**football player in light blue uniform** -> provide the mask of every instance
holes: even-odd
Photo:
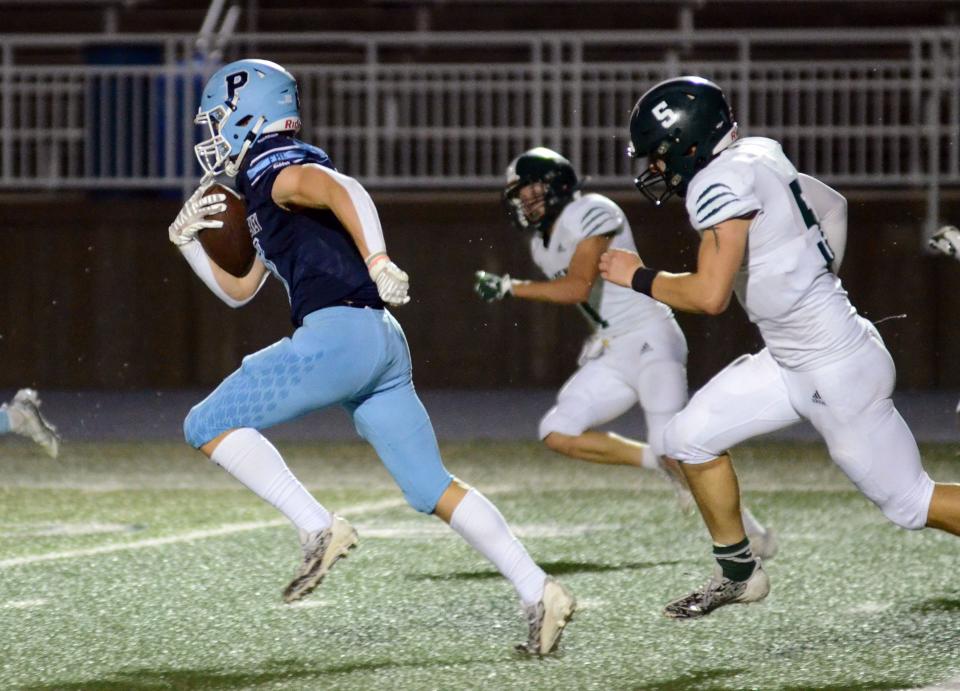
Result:
[[[219,268],[195,240],[198,231],[222,224],[206,217],[225,209],[223,195],[206,194],[204,185],[187,201],[168,233],[203,282],[226,303],[237,308],[252,299],[270,274],[282,282],[290,300],[294,334],[244,359],[242,366],[190,412],[184,424],[186,440],[287,516],[300,532],[304,562],[284,593],[284,601],[295,602],[311,592],[337,560],[356,544],[357,534],[347,521],[326,511],[301,485],[260,430],[336,403],[349,412],[360,435],[370,442],[414,509],[437,515],[494,564],[515,587],[526,610],[530,636],[521,649],[534,655],[552,652],[575,607],[574,599],[562,585],[547,577],[513,535],[501,514],[483,495],[452,477],[443,465],[430,419],[413,388],[409,348],[399,324],[384,307],[407,304],[409,279],[388,257],[378,216],[370,196],[356,180],[337,171],[324,151],[293,138],[301,125],[296,81],[282,66],[263,60],[241,60],[221,68],[204,87],[196,122],[209,128],[210,137],[195,148],[207,180],[222,173],[235,178],[237,189],[246,199],[249,229],[258,255],[246,276],[237,278]]]
[[[27,437],[34,441],[51,457],[56,458],[59,451],[60,437],[56,429],[41,413],[39,409],[41,402],[36,391],[27,387],[17,391],[11,402],[0,405],[0,435],[12,433]]]

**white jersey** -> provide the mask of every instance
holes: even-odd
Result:
[[[630,227],[622,210],[611,200],[599,194],[586,194],[575,199],[565,207],[553,225],[548,242],[538,233],[530,240],[533,260],[545,275],[552,280],[565,275],[578,244],[587,237],[613,235],[610,247],[637,252]],[[598,279],[594,285],[588,301],[579,305],[594,329],[606,336],[615,336],[637,329],[643,325],[672,319],[673,315],[669,307],[631,289]]]
[[[753,137],[736,141],[690,180],[685,205],[694,228],[701,231],[729,219],[757,212],[750,224],[744,263],[735,280],[735,293],[751,321],[756,324],[772,356],[781,366],[795,370],[808,370],[838,360],[861,345],[868,337],[869,323],[858,316],[839,280],[828,267],[834,257],[821,231],[815,209],[810,209],[795,168],[785,156],[779,143],[767,138]]]

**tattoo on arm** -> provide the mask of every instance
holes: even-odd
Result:
[[[712,232],[715,240],[715,247],[719,252],[719,224],[705,229],[705,232]],[[754,211],[735,218],[746,220],[751,220],[756,217],[758,212]]]
[[[705,232],[712,232],[715,240],[715,246],[718,252],[719,250],[719,232],[718,234],[719,226],[713,226],[706,229]]]

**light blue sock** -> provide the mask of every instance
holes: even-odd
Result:
[[[0,410],[0,434],[7,434],[10,430],[10,423],[9,416],[6,410]]]

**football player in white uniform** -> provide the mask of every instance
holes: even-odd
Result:
[[[664,429],[666,456],[679,460],[712,538],[718,568],[704,586],[666,606],[665,615],[677,618],[700,617],[727,603],[761,601],[769,592],[769,580],[749,546],[740,518],[738,481],[727,450],[743,440],[793,424],[805,417],[825,439],[832,459],[889,520],[909,530],[930,526],[960,535],[960,484],[935,484],[923,469],[915,439],[890,399],[896,375],[893,362],[874,326],[857,314],[834,272],[836,259],[824,231],[845,228],[846,205],[843,197],[813,178],[799,176],[777,142],[766,138],[738,138],[731,110],[718,86],[699,77],[682,77],[657,84],[639,100],[631,116],[631,153],[648,164],[636,185],[657,204],[673,194],[684,196],[691,223],[701,236],[696,272],[676,274],[650,269],[633,252],[607,251],[600,260],[603,277],[685,311],[712,314],[724,312],[735,292],[751,321],[757,325],[767,348],[737,359],[705,385]]]
[[[36,391],[27,387],[17,391],[11,402],[0,405],[0,434],[12,433],[27,437],[39,445],[50,456],[56,459],[59,449],[60,437],[55,427],[46,420],[39,410],[41,402]]]
[[[956,226],[948,225],[940,228],[931,238],[929,242],[930,248],[960,261],[960,230]],[[960,403],[959,401],[955,412],[960,418]]]
[[[520,155],[508,165],[503,201],[513,225],[522,231],[534,231],[529,241],[533,260],[549,280],[529,281],[477,271],[474,290],[487,302],[512,297],[578,306],[594,331],[581,350],[578,369],[561,388],[556,403],[539,422],[539,437],[548,448],[573,458],[603,464],[630,465],[652,469],[664,468],[674,482],[682,506],[693,503],[676,461],[664,467],[662,442],[665,425],[687,402],[686,358],[688,345],[669,307],[628,288],[599,280],[599,258],[609,247],[637,252],[630,226],[622,210],[611,200],[599,194],[581,194],[581,182],[569,160],[550,149],[539,146]],[[647,430],[647,444],[595,428],[624,414],[638,403],[643,408]],[[745,508],[742,515],[755,550],[771,558],[776,549],[775,533],[764,528]]]

